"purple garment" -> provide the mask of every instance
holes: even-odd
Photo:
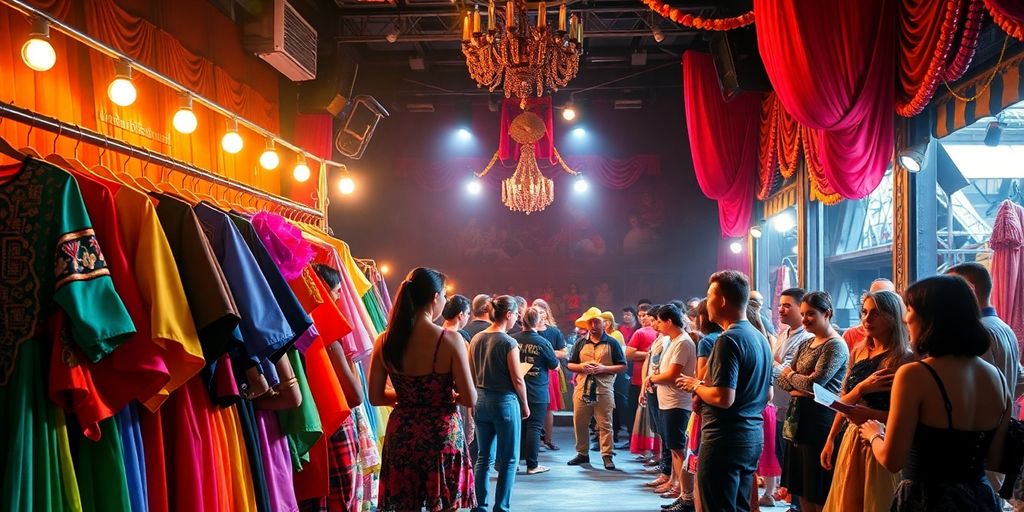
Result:
[[[255,410],[256,419],[259,436],[259,443],[263,461],[263,467],[270,498],[271,510],[278,512],[294,512],[298,510],[297,502],[294,489],[291,457],[287,439],[281,432],[277,417],[274,411],[262,410]]]
[[[252,224],[271,257],[277,265],[285,278],[290,281],[298,278],[314,257],[314,252],[309,242],[303,239],[301,231],[279,215],[266,212],[259,212],[251,218]]]

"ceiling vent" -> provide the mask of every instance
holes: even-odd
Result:
[[[431,103],[407,103],[405,111],[412,113],[431,113],[435,112],[435,106]]]
[[[614,109],[619,110],[628,110],[643,109],[643,103],[642,99],[615,99],[614,102]]]
[[[244,43],[247,49],[254,53],[292,81],[303,81],[315,79],[317,71],[317,32],[286,0],[272,0],[272,10],[253,22],[246,24]]]

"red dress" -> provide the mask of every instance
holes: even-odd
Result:
[[[473,466],[468,454],[461,417],[454,400],[454,380],[451,372],[412,376],[389,372],[398,400],[388,422],[383,448],[379,492],[379,511],[384,512],[403,510],[425,510],[433,512],[476,506],[474,487]],[[441,341],[440,336],[434,354],[434,366]]]

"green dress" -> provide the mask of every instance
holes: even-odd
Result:
[[[81,510],[62,415],[47,397],[47,383],[44,370],[52,338],[47,332],[48,322],[59,308],[66,317],[75,345],[88,360],[99,361],[135,332],[135,327],[112,284],[100,246],[96,240],[77,184],[71,175],[47,163],[29,157],[14,173],[0,168],[0,342],[0,511]],[[65,364],[75,364],[75,357],[68,357]]]

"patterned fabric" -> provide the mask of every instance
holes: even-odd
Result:
[[[898,486],[891,508],[891,512],[998,512],[1002,510],[999,499],[986,480],[973,483],[948,484],[944,483],[929,483],[907,480],[903,480]]]
[[[423,507],[432,512],[476,506],[473,469],[465,442],[462,421],[453,400],[454,383],[452,373],[411,376],[392,373],[391,378],[399,400],[388,422],[382,457],[379,511],[419,510]]]
[[[328,460],[329,466],[329,472],[330,494],[324,498],[305,500],[300,503],[300,510],[304,512],[358,512],[362,509],[357,491],[362,482],[362,476],[358,462],[359,453],[358,436],[353,419],[349,417],[331,437],[328,444],[329,450]]]

